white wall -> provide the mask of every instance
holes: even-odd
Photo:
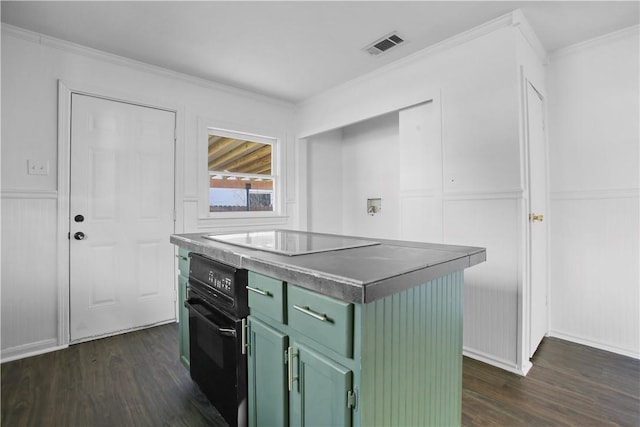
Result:
[[[550,292],[551,308],[550,327],[552,335],[640,358],[640,285],[639,270],[640,174],[639,83],[639,35],[637,27],[565,49],[551,56],[548,72],[550,100],[549,111],[550,180],[551,192],[551,283]]]
[[[347,127],[343,129],[342,156],[343,179],[342,186],[342,201],[343,211],[342,222],[345,233],[351,235],[391,238],[397,237],[399,232],[398,176],[399,159],[398,152],[398,113],[392,113]],[[367,214],[367,202],[368,198],[381,198],[381,211],[374,215]]]
[[[58,79],[62,80],[72,89],[81,89],[97,94],[176,110],[178,119],[177,158],[177,232],[191,232],[218,229],[223,227],[265,224],[264,218],[240,223],[231,220],[215,221],[202,217],[203,207],[199,205],[206,197],[207,180],[201,180],[202,171],[206,171],[206,141],[200,141],[203,123],[218,123],[263,134],[281,137],[283,159],[290,164],[281,170],[295,170],[296,148],[292,132],[293,106],[282,102],[155,68],[3,25],[2,32],[2,223],[1,344],[3,360],[64,345],[68,331],[60,329],[60,300],[65,300],[64,283],[58,283],[60,265],[58,218],[58,203],[65,199],[58,192],[58,180],[65,179],[57,174],[58,126]],[[295,174],[282,175],[286,192],[284,205],[291,212],[296,212],[297,183]],[[49,176],[27,175],[27,159],[49,162]],[[287,217],[269,220],[281,226],[296,225],[296,217]]]
[[[343,133],[339,130],[326,132],[307,140],[307,160],[305,158],[307,179],[307,229],[311,231],[339,234],[343,233],[342,219],[343,205],[342,207],[343,183],[342,149],[341,142]]]
[[[299,134],[305,136],[336,127],[342,127],[343,233],[411,239],[412,229],[418,231],[413,237],[426,240],[487,247],[488,261],[465,272],[465,319],[464,346],[467,354],[516,372],[523,372],[525,363],[518,348],[522,325],[520,306],[523,277],[523,197],[520,101],[520,81],[518,55],[518,32],[508,20],[495,29],[482,28],[477,36],[454,41],[450,47],[427,52],[359,79],[302,103],[296,121]],[[382,197],[382,214],[367,218],[365,207],[366,197]],[[310,178],[311,189],[323,185],[315,176]],[[417,150],[418,164],[403,148]],[[420,108],[411,106],[429,100],[435,101]],[[409,183],[421,180],[423,184],[412,188]],[[309,206],[310,216],[321,214]],[[438,142],[430,145],[430,138],[435,134]],[[310,147],[314,144],[314,137],[308,137]],[[431,128],[430,132],[419,131],[421,127]],[[364,120],[369,113],[377,118]],[[349,119],[358,123],[349,126]]]

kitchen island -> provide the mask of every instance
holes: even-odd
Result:
[[[460,425],[461,419],[463,270],[486,260],[484,248],[374,239],[285,231],[267,231],[265,240],[255,232],[221,235],[187,234],[171,236],[171,241],[183,251],[200,253],[220,262],[249,271],[248,363],[249,385],[249,425],[377,425]],[[277,247],[281,242],[290,249]]]

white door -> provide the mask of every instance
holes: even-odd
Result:
[[[530,237],[530,328],[529,357],[533,356],[542,339],[548,331],[547,280],[547,224],[545,217],[547,210],[547,178],[543,100],[541,96],[530,83],[527,83],[528,140],[529,156],[529,191],[530,213],[529,217]]]
[[[174,232],[174,138],[175,116],[173,112],[73,93],[71,105],[70,222],[70,340],[76,342],[155,324],[175,319],[173,250],[168,237]]]

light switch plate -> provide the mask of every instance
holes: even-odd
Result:
[[[28,175],[49,175],[49,161],[47,160],[41,161],[43,160],[34,160],[30,159],[27,161],[28,165]]]

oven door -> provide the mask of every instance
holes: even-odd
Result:
[[[243,320],[232,318],[208,304],[191,291],[188,300],[184,302],[189,311],[190,355],[190,371],[192,379],[196,382],[204,394],[231,426],[239,426],[246,425],[247,398],[246,355],[242,353],[241,341],[243,324]]]

